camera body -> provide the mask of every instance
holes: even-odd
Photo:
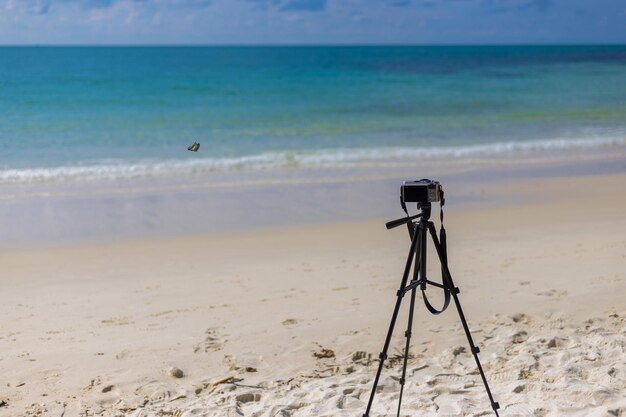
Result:
[[[407,203],[411,202],[424,203],[439,202],[441,198],[441,186],[439,182],[428,179],[422,179],[417,181],[403,181],[401,188],[401,198],[402,202]]]

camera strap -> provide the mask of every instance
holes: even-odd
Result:
[[[440,224],[441,222],[439,241],[441,248],[441,262],[442,280],[444,295],[444,303],[441,309],[439,310],[432,306],[429,301],[424,290],[422,290],[424,303],[429,312],[434,315],[437,315],[446,310],[450,302],[450,292],[453,287],[450,277],[450,273],[448,268],[447,251],[446,233],[443,222],[444,216],[443,211],[443,207],[445,203],[444,193],[443,189],[440,189]]]
[[[447,269],[447,253],[446,232],[444,226],[444,213],[443,208],[445,204],[445,199],[444,192],[442,188],[440,188],[440,242],[442,249],[443,254],[442,267],[442,276],[446,274],[443,274],[444,264]]]
[[[402,195],[400,195],[400,202],[401,206],[407,217],[409,217],[409,214],[405,203],[403,199]]]

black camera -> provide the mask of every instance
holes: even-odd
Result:
[[[439,182],[428,179],[423,179],[416,181],[403,181],[401,188],[401,200],[405,203],[413,202],[422,203],[439,202],[441,199],[441,186]]]

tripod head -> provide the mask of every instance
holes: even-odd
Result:
[[[418,203],[417,206],[421,211],[421,212],[412,216],[409,216],[402,218],[390,221],[386,223],[386,228],[389,230],[399,226],[410,222],[415,219],[420,218],[425,221],[427,221],[430,219],[431,211],[431,202],[425,202],[423,203]]]
[[[419,202],[421,203],[417,203],[417,207],[421,210],[421,215],[422,219],[426,221],[430,219],[431,213],[431,203],[429,202]]]
[[[417,218],[421,217],[423,213],[418,213],[418,214],[411,216],[398,219],[387,222],[385,225],[388,230],[392,229],[401,225],[406,224]]]

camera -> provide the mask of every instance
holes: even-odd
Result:
[[[403,181],[401,188],[401,200],[405,203],[412,202],[423,203],[438,202],[441,198],[441,186],[439,182],[428,179],[423,179],[416,181]]]

